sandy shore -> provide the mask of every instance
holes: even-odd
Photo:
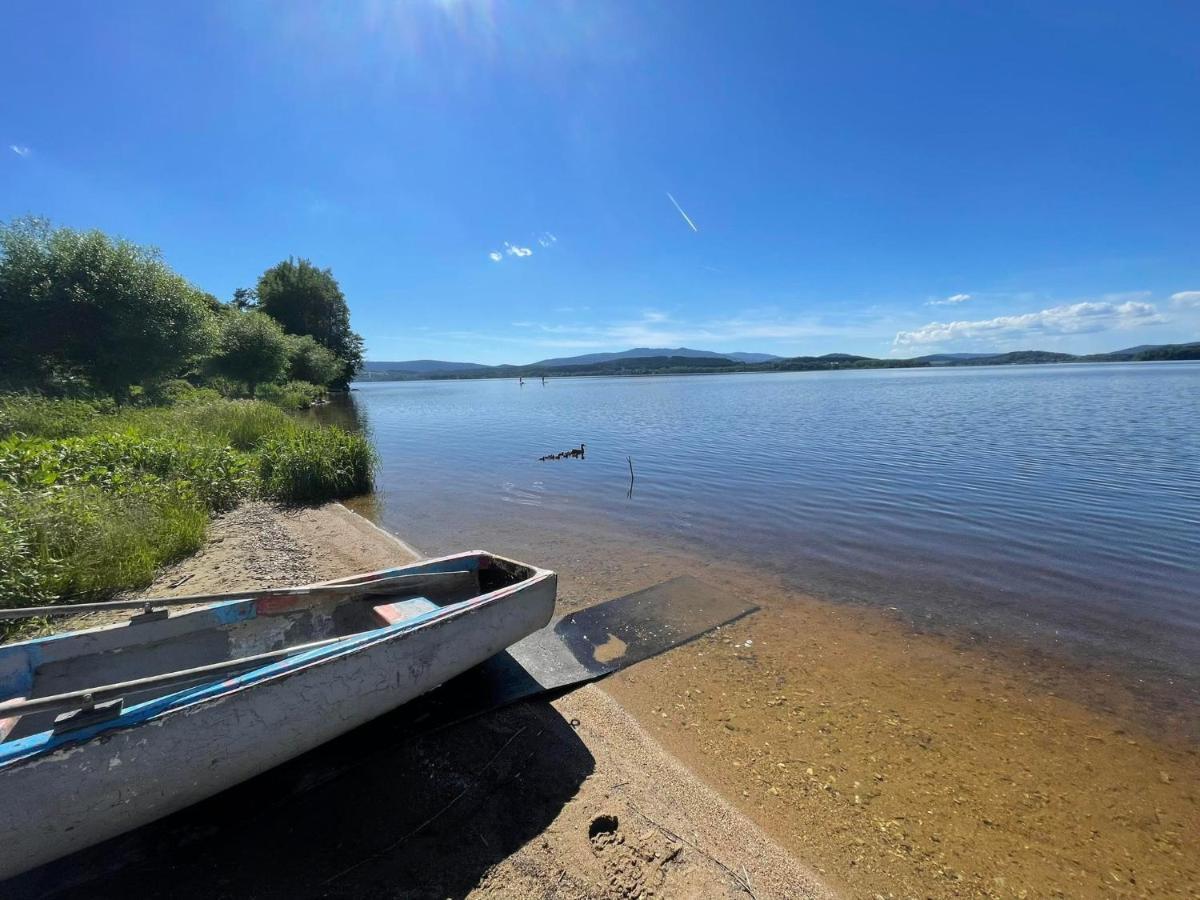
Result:
[[[369,746],[352,768],[327,781],[329,753],[296,761],[261,784],[251,784],[59,866],[61,878],[89,879],[60,895],[84,897],[431,897],[525,898],[749,897],[810,898],[833,896],[816,875],[665,750],[617,702],[596,687],[586,687],[550,702],[527,702],[436,733],[380,748]],[[339,505],[287,511],[252,503],[216,520],[203,551],[164,572],[146,595],[166,595],[315,581],[410,561],[418,552]]]
[[[867,897],[1200,896],[1200,814],[1200,761],[1196,709],[1184,703],[1148,704],[1148,695],[1111,676],[1102,658],[1090,667],[981,636],[929,633],[884,605],[868,608],[810,598],[763,571],[659,541],[647,544],[590,523],[512,517],[498,522],[465,521],[460,540],[555,568],[560,574],[559,605],[568,610],[686,573],[761,605],[762,611],[713,636],[620,673],[602,684],[661,744],[842,894]]]
[[[815,601],[755,572],[658,548],[638,556],[628,548],[563,532],[525,537],[510,527],[488,548],[559,569],[561,608],[570,609],[688,573],[761,603],[762,611],[706,638],[550,703],[526,704],[368,756],[346,776],[268,804],[240,826],[246,807],[262,804],[249,790],[243,805],[204,811],[159,835],[199,834],[166,865],[155,859],[153,834],[138,843],[143,858],[77,896],[144,896],[801,897],[1187,897],[1200,895],[1200,753],[1178,734],[1190,724],[1173,713],[1154,728],[1137,726],[1110,685],[1088,685],[1086,671],[1037,663],[1003,651],[916,632],[892,613]],[[387,565],[414,551],[338,506],[284,512],[252,504],[216,522],[207,549],[161,577],[153,592],[180,593],[242,585],[305,582]],[[284,786],[313,780],[313,771],[300,770]]]

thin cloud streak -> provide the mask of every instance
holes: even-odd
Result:
[[[694,232],[698,233],[698,228],[690,218],[683,210],[670,192],[665,193],[685,221],[691,228]]]
[[[972,295],[964,293],[961,293],[952,295],[941,300],[930,300],[926,305],[934,306],[951,305],[957,305],[972,299]]]
[[[32,154],[32,150],[30,147],[23,145],[12,144],[8,147],[13,153],[22,158],[29,158]]]
[[[794,318],[765,318],[746,315],[692,322],[679,322],[658,311],[648,310],[635,320],[605,324],[554,324],[525,321],[510,322],[510,326],[525,333],[507,333],[464,331],[437,332],[433,338],[448,341],[477,343],[487,341],[543,349],[627,349],[631,347],[671,347],[715,344],[728,348],[735,342],[794,342],[818,338],[836,337],[850,339],[879,337],[878,330],[863,326],[829,324],[816,319]]]

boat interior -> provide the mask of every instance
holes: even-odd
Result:
[[[114,624],[0,646],[0,745],[45,731],[64,732],[119,715],[123,709],[200,685],[246,683],[258,673],[278,671],[281,664],[342,650],[382,634],[415,628],[455,607],[467,607],[497,591],[529,579],[537,571],[525,565],[483,553],[470,553],[306,587],[160,600],[113,614],[129,617]]]

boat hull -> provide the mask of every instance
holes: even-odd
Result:
[[[416,698],[545,625],[554,611],[556,576],[540,570],[534,579],[506,588],[468,612],[378,639],[354,651],[150,718],[134,726],[117,729],[0,767],[0,880],[12,876],[175,812],[269,769]]]

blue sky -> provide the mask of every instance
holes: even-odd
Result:
[[[175,269],[224,300],[278,259],[299,254],[334,269],[373,359],[435,358],[497,362],[651,345],[800,354],[844,351],[878,355],[1033,347],[1081,352],[1200,337],[1200,7],[1186,2],[975,2],[769,3],[409,0],[365,3],[6,3],[0,48],[9,75],[0,99],[0,218],[35,212],[72,227],[96,227],[160,247]]]

